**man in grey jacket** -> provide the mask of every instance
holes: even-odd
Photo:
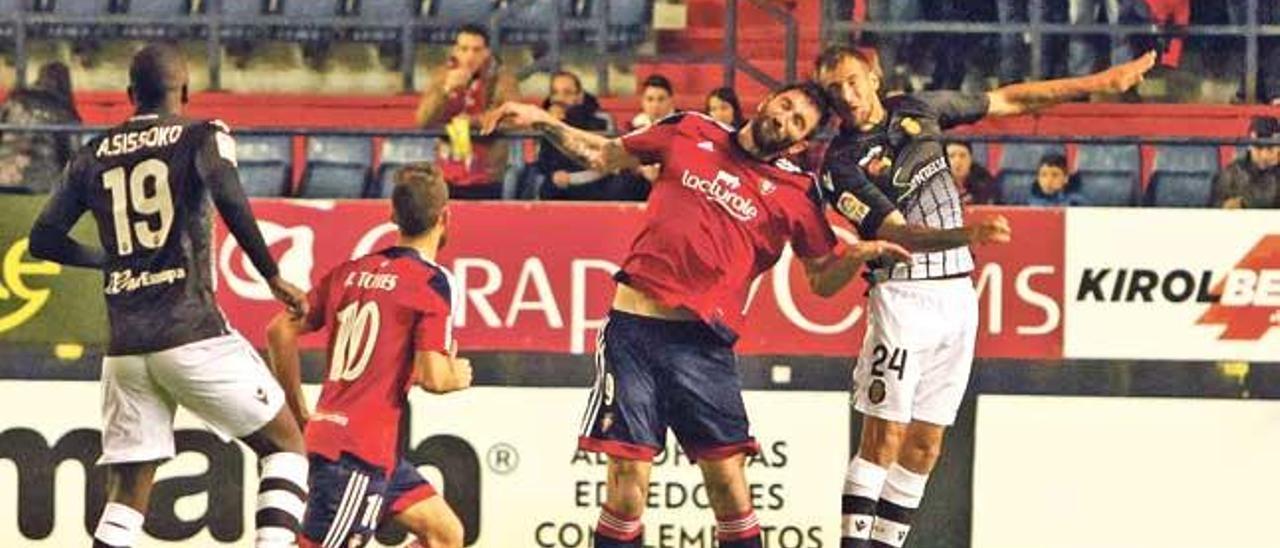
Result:
[[[1280,207],[1280,146],[1263,146],[1251,145],[1246,153],[1228,165],[1214,177],[1213,183],[1212,206],[1229,209],[1256,209]],[[1255,116],[1250,125],[1250,136],[1256,138],[1271,137],[1280,133],[1280,121],[1273,117]]]

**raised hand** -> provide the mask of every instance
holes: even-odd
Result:
[[[1007,243],[1011,241],[1012,231],[1007,218],[1002,215],[997,215],[979,221],[968,226],[970,234],[971,243],[979,245]]]
[[[1129,90],[1143,81],[1144,75],[1154,67],[1157,57],[1155,51],[1150,51],[1145,54],[1130,61],[1110,68],[1097,74],[1099,91],[1109,93],[1122,93]]]
[[[305,293],[301,289],[286,281],[277,275],[268,280],[268,284],[274,297],[279,301],[286,306],[291,316],[296,319],[306,316],[308,309],[308,301]]]

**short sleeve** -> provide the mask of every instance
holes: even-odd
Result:
[[[642,164],[662,163],[671,145],[678,130],[679,123],[684,119],[685,114],[677,113],[668,116],[648,126],[633,131],[624,135],[620,138],[623,147],[626,151],[640,160]]]
[[[818,258],[826,256],[831,253],[836,244],[835,235],[826,219],[819,189],[815,185],[803,203],[797,206],[791,220],[791,244],[797,255],[802,258]]]
[[[431,351],[447,353],[452,345],[453,294],[451,281],[447,275],[437,272],[427,282],[428,290],[419,305],[414,327],[414,346],[416,351]]]
[[[306,326],[311,330],[318,330],[324,327],[328,317],[327,306],[331,281],[336,272],[330,270],[309,292],[307,296],[309,306],[307,315],[304,319]]]
[[[838,213],[852,224],[862,239],[874,239],[878,230],[885,218],[895,211],[897,206],[869,179],[859,161],[856,147],[846,146],[830,150],[823,168],[820,183],[824,198]]]
[[[984,93],[973,94],[954,91],[934,91],[915,94],[914,97],[922,101],[937,113],[940,127],[944,130],[960,125],[974,123],[986,116],[989,110],[989,97]]]

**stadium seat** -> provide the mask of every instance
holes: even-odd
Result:
[[[414,21],[420,17],[423,2],[419,0],[364,0],[355,4],[355,11],[345,13],[350,17],[357,17],[363,24],[377,24],[379,27],[365,27],[353,29],[350,36],[352,40],[362,42],[393,42],[400,39],[401,27],[405,23]]]
[[[1210,205],[1212,186],[1212,175],[1201,173],[1187,173],[1166,172],[1153,174],[1148,193],[1147,204],[1157,207],[1204,207]]]
[[[487,25],[490,16],[498,3],[493,0],[437,0],[431,4],[431,9],[428,13],[429,21],[432,25],[425,38],[431,43],[449,43],[453,41],[458,27],[467,24]]]
[[[1036,173],[1033,168],[1029,170],[1013,169],[1004,169],[997,178],[1001,191],[1000,203],[1006,205],[1028,205],[1031,193],[1031,185],[1035,182]]]
[[[604,3],[608,3],[608,20],[609,34],[608,40],[611,45],[632,45],[642,42],[646,37],[648,28],[652,20],[653,4],[652,0],[589,0],[583,17],[589,18],[593,17],[597,10],[604,9]]]
[[[1120,170],[1091,170],[1076,172],[1080,182],[1080,192],[1089,206],[1108,206],[1115,207],[1132,205],[1138,188],[1138,175],[1136,171]]]
[[[1125,144],[1118,145],[1108,144],[1082,144],[1077,147],[1076,162],[1076,172],[1114,172],[1139,173],[1141,168],[1138,146]]]
[[[292,137],[282,135],[270,135],[236,134],[236,143],[238,165],[242,185],[248,195],[259,197],[276,197],[288,194],[290,176],[292,172]]]
[[[534,44],[546,41],[559,34],[553,30],[556,6],[559,5],[562,24],[575,16],[575,0],[522,0],[513,3],[514,7],[505,16],[502,23],[504,43]]]
[[[364,196],[367,190],[372,152],[372,141],[366,137],[338,136],[308,137],[306,165],[299,196],[309,198],[359,198]]]
[[[174,24],[126,24],[122,30],[122,35],[127,38],[146,39],[169,38],[180,38],[194,35],[196,27],[180,24],[177,18],[188,16],[192,14],[193,3],[187,0],[122,0],[119,4],[123,13],[136,16],[152,18],[175,18]],[[206,3],[202,2],[198,4],[202,10]]]
[[[231,40],[243,40],[264,39],[269,35],[269,31],[266,27],[256,24],[265,15],[271,14],[267,11],[268,4],[260,0],[221,0],[221,16],[222,21],[219,32],[221,38]]]
[[[272,37],[279,40],[298,42],[326,43],[339,39],[344,33],[330,24],[319,23],[312,20],[319,18],[334,18],[340,14],[346,2],[339,0],[279,0],[282,23],[273,25]]]
[[[424,137],[389,137],[383,141],[381,149],[381,161],[371,194],[384,197],[389,196],[392,188],[391,177],[394,169],[413,162],[422,161],[433,161],[436,157],[436,139]]]
[[[1218,147],[1210,145],[1158,145],[1155,150],[1155,159],[1152,173],[1215,173],[1219,170]]]
[[[1009,143],[1004,145],[999,168],[1001,172],[1011,169],[1018,171],[1029,172],[1034,176],[1040,161],[1043,156],[1050,153],[1065,154],[1065,148],[1060,144],[1018,143]]]
[[[111,14],[116,6],[116,2],[112,0],[32,0],[33,11],[66,17],[87,18]],[[36,24],[31,27],[32,36],[67,39],[109,38],[116,29],[111,26],[97,24],[88,18],[81,22],[52,23]]]

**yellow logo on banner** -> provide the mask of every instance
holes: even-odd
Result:
[[[5,332],[21,325],[36,315],[47,302],[51,294],[51,289],[32,289],[24,283],[24,277],[35,276],[55,276],[61,273],[61,265],[46,261],[24,262],[23,257],[27,253],[29,244],[28,239],[24,238],[17,241],[7,250],[0,265],[0,301],[7,301],[15,298],[21,300],[22,304],[14,311],[0,317],[0,333]]]

